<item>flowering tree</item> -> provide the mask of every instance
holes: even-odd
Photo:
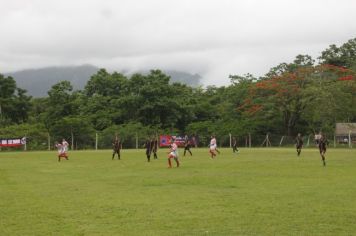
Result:
[[[318,100],[321,95],[326,96],[320,91],[329,91],[328,95],[330,98],[330,91],[337,88],[339,92],[344,91],[353,94],[350,101],[355,98],[355,91],[351,88],[355,89],[355,72],[346,68],[330,65],[320,65],[318,66],[302,66],[297,68],[291,72],[287,71],[259,81],[254,84],[249,91],[249,96],[238,109],[242,111],[248,116],[266,120],[271,119],[277,114],[280,115],[286,134],[292,135],[295,128],[298,122],[302,121],[303,113],[306,109],[316,105],[313,101]],[[347,82],[350,84],[338,84]]]

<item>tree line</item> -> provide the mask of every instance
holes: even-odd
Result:
[[[231,84],[227,86],[192,87],[181,83],[172,83],[169,76],[159,70],[152,70],[147,74],[136,73],[130,76],[115,72],[111,73],[102,68],[91,76],[83,90],[74,91],[70,82],[64,80],[52,86],[47,97],[33,98],[27,95],[25,90],[17,87],[15,80],[11,76],[6,77],[0,74],[0,137],[28,136],[34,149],[45,148],[48,134],[54,139],[62,137],[69,139],[74,136],[78,148],[92,147],[97,131],[103,136],[102,142],[108,142],[114,133],[118,133],[129,141],[135,133],[142,139],[149,135],[162,133],[177,134],[187,133],[206,137],[212,134],[221,135],[232,134],[242,136],[249,134],[256,135],[275,133],[292,136],[298,133],[309,134],[320,131],[332,134],[336,122],[356,122],[356,38],[348,41],[341,46],[331,45],[321,53],[317,64],[310,55],[297,55],[293,63],[282,63],[273,68],[265,75],[258,78],[250,74],[242,75],[230,75]]]

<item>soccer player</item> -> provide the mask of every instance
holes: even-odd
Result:
[[[168,168],[172,168],[171,158],[172,160],[172,157],[175,161],[178,168],[179,167],[179,163],[180,165],[178,158],[178,148],[177,144],[176,144],[174,139],[172,139],[171,144],[170,153],[169,151],[168,160]]]
[[[121,158],[120,151],[122,147],[122,144],[119,137],[117,136],[116,136],[112,144],[113,148],[112,160],[114,160],[116,153],[118,156],[118,160],[122,159]]]
[[[146,149],[146,153],[147,161],[150,162],[150,159],[152,151],[152,143],[150,139],[148,137],[147,139],[144,146],[145,146]]]
[[[295,140],[296,144],[297,157],[298,156],[300,156],[301,150],[303,146],[303,139],[300,133],[299,132]]]
[[[319,150],[323,163],[324,166],[326,166],[325,154],[326,152],[326,146],[328,145],[328,141],[324,135],[322,134],[321,133],[321,138],[319,140],[318,147],[319,145]]]
[[[211,136],[210,147],[209,146],[209,151],[211,155],[211,158],[214,158],[216,155],[216,140],[215,136]]]
[[[68,159],[68,157],[67,152],[66,152],[64,147],[63,144],[56,142],[55,147],[57,147],[58,151],[58,162],[60,162],[62,157],[66,159],[67,161]]]
[[[192,151],[191,153],[190,148],[191,146],[190,141],[187,134],[186,136],[185,134],[184,141],[184,152],[183,156],[185,156],[187,150],[189,152],[192,157]]]
[[[64,152],[68,158],[68,149],[69,145],[67,141],[63,138],[62,140],[62,144],[64,151]]]
[[[157,138],[153,138],[152,145],[152,151],[154,155],[154,159],[158,159],[157,153],[158,147],[158,138],[156,137]]]
[[[319,145],[319,143],[321,136],[321,132],[317,133],[315,133],[314,138],[314,140],[317,147]]]
[[[236,137],[233,137],[232,139],[232,143],[233,153],[238,153],[239,151],[237,147],[237,141]]]

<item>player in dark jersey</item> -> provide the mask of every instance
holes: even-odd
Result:
[[[326,165],[325,155],[326,151],[326,146],[328,145],[328,141],[324,135],[322,133],[321,135],[321,139],[320,137],[318,145],[320,154],[322,158],[323,164],[325,167]]]
[[[232,143],[233,153],[238,153],[239,151],[237,147],[237,141],[236,137],[233,137],[232,139]]]
[[[192,152],[190,150],[191,145],[188,135],[185,135],[184,142],[184,151],[183,156],[185,156],[187,150],[189,152],[192,157]]]
[[[147,161],[150,162],[150,159],[152,151],[152,143],[150,139],[148,138],[145,143],[145,145],[144,145],[146,149],[146,153]]]
[[[152,147],[152,151],[154,155],[154,159],[158,159],[157,153],[158,147],[158,138],[153,138],[151,142]]]
[[[112,160],[114,160],[116,153],[118,156],[118,160],[122,159],[121,158],[120,152],[122,145],[119,137],[116,136],[112,144],[113,148]]]
[[[300,133],[299,132],[295,140],[297,155],[298,156],[300,156],[301,150],[303,146],[303,139]]]

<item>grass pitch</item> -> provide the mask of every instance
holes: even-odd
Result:
[[[56,152],[0,152],[0,235],[351,235],[356,234],[356,150],[344,149],[327,149],[327,166],[323,167],[317,149],[303,149],[301,157],[297,157],[294,149],[261,149],[241,149],[240,154],[233,154],[231,149],[221,149],[221,153],[214,161],[209,157],[207,149],[192,149],[193,156],[182,157],[183,150],[180,150],[181,167],[177,168],[167,169],[166,150],[160,149],[158,160],[146,161],[144,150],[122,150],[122,160],[111,160],[111,151],[80,151],[70,152],[70,161],[57,162]]]

